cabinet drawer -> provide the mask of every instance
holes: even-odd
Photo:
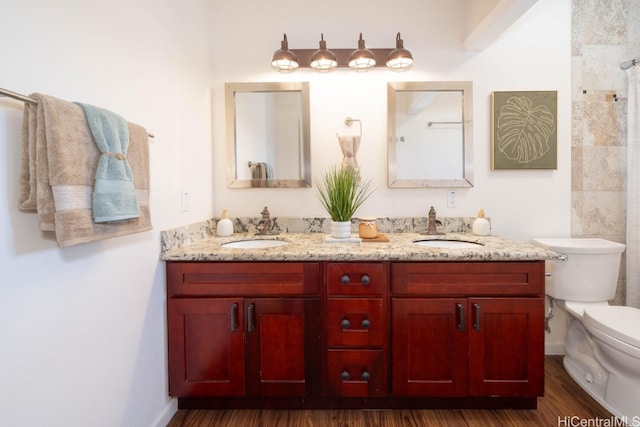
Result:
[[[432,262],[421,263],[401,262],[392,263],[391,270],[391,292],[397,295],[426,295],[430,296],[449,295],[542,295],[544,291],[544,261],[528,261],[524,262],[510,261],[502,262]]]
[[[273,262],[167,262],[167,287],[169,297],[176,296],[234,296],[272,295],[283,296],[319,294],[319,263]]]
[[[384,265],[381,263],[329,263],[327,266],[327,293],[331,295],[377,295],[384,293],[386,279]]]
[[[330,396],[351,397],[369,397],[386,395],[386,372],[383,354],[382,350],[328,350],[328,384]]]
[[[384,331],[385,327],[383,305],[383,299],[379,298],[358,299],[336,298],[330,298],[328,302],[326,327],[328,332],[328,343],[329,347],[366,346],[374,347],[383,345]]]

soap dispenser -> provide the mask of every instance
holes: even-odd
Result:
[[[473,234],[481,236],[488,236],[490,233],[490,225],[489,221],[485,218],[485,214],[483,208],[478,211],[477,217],[473,223],[472,230]]]
[[[216,230],[216,234],[222,237],[231,236],[233,233],[233,225],[232,221],[228,217],[228,211],[224,208],[222,212],[221,219],[217,223]]]

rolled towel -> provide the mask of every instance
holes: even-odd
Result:
[[[83,111],[96,144],[101,154],[96,171],[93,195],[93,218],[96,223],[119,221],[141,217],[132,172],[127,157],[129,145],[129,131],[127,121],[119,115],[105,109],[84,103],[76,103]]]

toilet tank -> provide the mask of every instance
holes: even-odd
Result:
[[[610,300],[615,297],[619,272],[621,255],[626,245],[598,238],[542,238],[533,240],[534,244],[567,256],[567,260],[547,260],[546,265],[546,294],[557,299],[582,302],[602,302]]]

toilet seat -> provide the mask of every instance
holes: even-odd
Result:
[[[627,344],[618,349],[627,352],[632,351],[633,353],[640,354],[640,327],[640,309],[626,306],[592,306],[584,308],[583,321],[586,328],[602,338],[608,336],[614,339],[610,344],[619,347],[616,343],[623,344]]]
[[[587,302],[564,301],[564,307],[569,313],[578,318],[582,319],[585,311],[587,308],[600,307],[606,308],[610,307],[607,301]]]

